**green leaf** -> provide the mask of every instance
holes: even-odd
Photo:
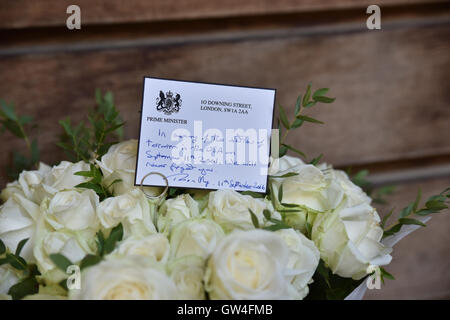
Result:
[[[426,227],[426,225],[422,222],[418,220],[410,218],[401,218],[398,220],[400,224],[407,225],[418,225],[424,227]]]
[[[268,220],[272,219],[271,218],[271,213],[268,209],[264,209],[263,212],[264,217]]]
[[[6,251],[6,247],[3,241],[0,239],[0,255],[4,254]]]
[[[20,256],[20,254],[24,246],[29,239],[30,238],[27,238],[22,240],[18,243],[15,254],[16,256]]]
[[[312,97],[314,98],[320,96],[324,96],[329,90],[329,88],[321,88],[319,89],[314,92]]]
[[[104,251],[105,239],[102,231],[101,230],[96,233],[97,239],[98,255],[102,256],[104,255]]]
[[[301,151],[291,146],[286,144],[283,144],[281,145],[292,151],[296,153],[305,158],[306,158],[306,155]]]
[[[296,176],[299,174],[294,172],[290,172],[285,174],[284,174],[280,176],[270,176],[270,178],[286,178],[294,176]]]
[[[402,224],[397,224],[395,225],[388,230],[384,231],[383,236],[384,237],[392,235],[396,233],[401,230]]]
[[[311,164],[315,166],[317,166],[318,162],[319,163],[323,156],[323,154],[320,154],[318,157],[314,158],[310,161],[310,165]]]
[[[261,229],[268,231],[272,231],[272,232],[284,229],[290,229],[291,227],[287,225],[283,224],[275,224],[268,226]]]
[[[281,203],[282,206],[289,208],[297,208],[298,206],[299,205],[286,203]]]
[[[110,234],[108,238],[105,240],[104,249],[104,253],[107,254],[111,253],[114,249],[116,245],[116,243],[122,240],[123,236],[123,227],[121,223],[120,223],[112,229]]]
[[[302,103],[304,107],[308,102],[309,102],[311,94],[311,82],[310,82],[307,87],[306,92],[303,98]]]
[[[64,272],[66,272],[67,268],[73,264],[70,260],[63,255],[58,253],[56,254],[50,254],[49,256],[52,261],[58,268]]]
[[[87,254],[82,260],[80,264],[80,269],[82,270],[88,267],[98,264],[102,259],[102,257],[97,255]]]
[[[318,102],[327,103],[331,103],[335,101],[335,98],[331,98],[323,96],[317,96],[312,98],[314,99],[313,100]]]
[[[296,118],[292,124],[291,127],[291,129],[295,129],[300,127],[304,122],[305,121],[297,118]]]
[[[407,207],[403,208],[401,212],[400,213],[400,217],[403,218],[408,216],[412,213],[414,205],[414,203],[410,203]]]
[[[77,171],[79,172],[75,172],[74,175],[86,177],[93,177],[93,173],[90,171]]]
[[[384,279],[385,278],[392,280],[395,280],[394,276],[388,272],[382,267],[380,267],[381,275]]]
[[[278,191],[278,199],[279,203],[282,203],[283,193],[283,184],[281,184]]]
[[[281,145],[279,149],[279,157],[281,157],[285,155],[286,155],[286,154],[288,150],[286,147],[287,146]]]
[[[443,201],[437,200],[428,200],[425,205],[427,209],[433,210],[437,210],[437,211],[448,208],[448,207]]]
[[[8,105],[2,101],[1,106],[0,105],[2,113],[6,118],[15,122],[18,122],[18,119],[16,114],[15,113],[14,106],[12,105]]]
[[[75,187],[80,188],[91,189],[95,191],[98,195],[102,195],[104,192],[104,191],[100,185],[90,182],[84,182],[86,183],[81,183],[75,186]]]
[[[321,121],[311,117],[303,115],[300,115],[296,116],[296,118],[307,122],[323,124],[325,123]]]
[[[243,195],[248,195],[254,198],[264,198],[265,196],[265,194],[249,191],[244,191],[240,193]]]
[[[14,285],[9,289],[8,294],[11,295],[12,299],[14,300],[18,300],[24,298],[25,296],[38,293],[39,289],[39,284],[36,279],[35,277],[29,277],[27,278],[26,278],[20,282]]]
[[[253,211],[250,208],[248,209],[251,216],[251,219],[253,224],[255,228],[259,228],[259,222],[257,217]]]
[[[298,115],[300,113],[302,100],[302,99],[300,94],[297,98],[296,104],[295,107],[295,115]]]
[[[380,225],[384,230],[384,227],[390,216],[392,216],[392,215],[394,211],[394,209],[392,209],[389,213],[384,216],[381,221]]]
[[[27,263],[22,257],[14,255],[10,253],[7,253],[6,256],[7,259],[9,264],[13,267],[19,270],[25,270],[27,267]]]
[[[282,105],[279,105],[279,109],[280,119],[284,127],[289,130],[290,128],[289,120],[288,119],[284,109]]]

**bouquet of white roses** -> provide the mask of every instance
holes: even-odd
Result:
[[[24,168],[39,164],[36,170],[17,170],[17,179],[7,185],[1,194],[3,202],[0,209],[0,295],[4,298],[23,299],[332,299],[361,298],[367,282],[392,276],[382,268],[391,262],[392,246],[414,226],[422,225],[427,215],[445,209],[449,190],[428,199],[424,207],[420,208],[420,196],[400,213],[400,218],[389,228],[384,228],[386,218],[381,221],[370,197],[342,171],[334,169],[317,158],[308,163],[298,158],[284,155],[271,164],[279,170],[269,176],[268,192],[264,194],[226,190],[208,191],[171,188],[163,201],[146,198],[146,194],[159,194],[161,189],[146,187],[144,191],[133,184],[138,141],[130,140],[117,143],[108,140],[109,136],[120,137],[122,124],[109,93],[104,96],[97,94],[97,108],[89,115],[90,125],[72,126],[69,120],[61,121],[65,133],[59,145],[68,151],[74,162],[63,161],[53,166],[38,162],[35,142],[29,144],[24,129],[29,119],[17,116],[11,107],[2,103],[0,114],[4,126],[26,140],[31,149],[31,158],[21,162]],[[305,98],[297,100],[295,121],[289,122],[283,109],[280,110],[280,120],[286,132],[316,120],[301,114],[302,107],[307,108],[318,102],[333,102],[325,96],[326,89],[319,89],[311,96],[309,86]],[[282,143],[282,155],[295,148]]]

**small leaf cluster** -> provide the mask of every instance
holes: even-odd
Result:
[[[447,188],[437,195],[432,196],[427,199],[424,206],[420,208],[419,206],[421,199],[421,193],[420,188],[417,195],[415,201],[411,203],[400,211],[398,220],[394,223],[391,227],[385,228],[385,224],[392,215],[393,214],[393,210],[385,216],[383,218],[380,225],[384,230],[384,237],[390,236],[400,231],[403,225],[416,225],[425,227],[426,225],[419,220],[412,217],[415,215],[421,217],[436,213],[448,208],[448,200],[450,197],[450,188]]]
[[[76,187],[81,188],[91,189],[96,192],[99,197],[100,201],[102,201],[107,198],[114,195],[108,190],[112,185],[121,181],[119,178],[111,182],[108,186],[104,186],[102,183],[103,176],[101,170],[94,164],[90,163],[90,171],[79,171],[73,174],[80,176],[91,178],[89,181],[76,185]]]
[[[12,166],[9,168],[8,173],[9,178],[15,180],[23,170],[30,170],[39,163],[40,153],[36,139],[33,139],[31,142],[24,127],[31,126],[33,119],[30,115],[18,115],[15,110],[14,106],[12,104],[8,104],[4,101],[0,99],[0,124],[1,122],[0,131],[3,132],[8,131],[15,136],[24,140],[28,150],[28,154],[23,154],[14,150],[13,153]]]
[[[115,106],[113,96],[111,92],[106,92],[104,96],[97,88],[96,95],[96,106],[93,110],[89,112],[88,119],[88,123],[81,121],[76,125],[72,125],[70,118],[59,121],[64,131],[57,145],[65,150],[71,161],[81,161],[79,160],[89,161],[89,159],[99,159],[107,152],[110,146],[118,142],[123,136],[123,127],[124,123],[121,118]]]
[[[306,155],[301,151],[283,142],[287,135],[291,130],[299,128],[306,122],[322,124],[324,122],[303,114],[304,110],[314,107],[318,103],[332,103],[336,99],[325,96],[329,90],[328,88],[321,88],[312,93],[312,84],[309,83],[304,95],[299,95],[296,102],[294,115],[296,117],[291,121],[289,121],[285,110],[282,105],[279,105],[279,112],[278,127],[280,130],[280,157],[286,154],[288,150],[292,151],[298,154],[302,157],[306,158]],[[284,134],[282,134],[282,128],[280,125],[280,121],[285,130]]]
[[[19,282],[14,285],[10,287],[8,293],[14,300],[21,299],[26,296],[37,293],[39,289],[39,283],[35,276],[41,275],[36,265],[28,263],[20,254],[22,250],[29,238],[20,241],[17,246],[15,253],[10,252],[1,239],[0,240],[0,262],[0,266],[5,264],[9,264],[13,268],[17,270],[22,273],[22,278]]]

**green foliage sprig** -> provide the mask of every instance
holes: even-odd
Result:
[[[21,280],[17,283],[9,288],[8,294],[15,300],[20,299],[28,295],[37,293],[39,288],[39,283],[35,276],[41,275],[36,265],[29,263],[20,255],[22,250],[29,238],[21,240],[18,244],[14,253],[10,252],[10,251],[0,238],[0,266],[5,264],[9,264],[13,268],[17,270],[21,275]]]
[[[324,122],[303,114],[306,109],[314,107],[318,103],[324,103],[328,104],[334,102],[336,98],[332,98],[325,96],[329,89],[327,88],[321,88],[312,93],[311,88],[312,84],[309,83],[304,95],[299,95],[296,102],[294,114],[295,118],[291,121],[289,121],[285,110],[282,105],[279,105],[279,112],[278,127],[280,130],[280,147],[279,151],[280,157],[286,154],[288,150],[292,151],[300,155],[301,157],[306,158],[305,153],[285,143],[284,142],[289,132],[302,126],[306,122],[322,124]],[[282,128],[280,125],[280,121],[285,130],[282,134]]]
[[[124,123],[115,107],[113,95],[110,91],[102,95],[100,90],[96,89],[96,106],[89,112],[88,119],[88,124],[82,121],[76,125],[72,125],[70,118],[58,121],[65,131],[57,145],[65,150],[72,161],[78,161],[82,160],[87,161],[90,159],[99,159],[107,152],[110,146],[118,142],[123,136],[123,127]]]
[[[394,210],[391,210],[391,212],[385,216],[383,218],[380,225],[384,230],[383,238],[392,235],[393,235],[401,230],[402,226],[407,225],[416,225],[424,227],[427,226],[421,221],[413,218],[414,215],[420,217],[427,216],[431,214],[436,213],[448,208],[448,200],[450,197],[450,188],[447,188],[437,195],[432,196],[427,199],[424,206],[420,208],[419,206],[421,199],[421,193],[420,188],[414,202],[412,202],[407,206],[402,209],[399,213],[399,218],[394,224],[389,227],[385,228],[386,223],[393,214]]]
[[[9,178],[15,180],[23,170],[30,170],[36,167],[39,163],[40,153],[36,139],[31,140],[25,128],[32,127],[33,118],[28,115],[18,115],[15,110],[14,106],[12,104],[8,104],[4,101],[0,99],[0,124],[1,122],[0,131],[3,132],[8,131],[15,136],[24,140],[27,148],[27,153],[23,154],[13,150],[13,159],[12,166],[9,168],[8,173]]]
[[[81,171],[74,173],[76,175],[91,178],[89,181],[76,185],[76,187],[81,188],[91,189],[96,192],[99,197],[100,201],[102,201],[107,198],[114,196],[109,190],[112,185],[121,181],[121,179],[117,179],[111,182],[108,186],[104,186],[102,183],[103,176],[101,170],[94,164],[90,163],[90,171]]]

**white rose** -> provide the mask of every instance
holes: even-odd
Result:
[[[50,197],[59,191],[67,189],[73,189],[75,186],[88,180],[88,177],[84,177],[73,174],[80,171],[90,171],[90,165],[84,161],[80,161],[76,163],[72,163],[67,161],[62,161],[59,165],[55,166],[48,171],[46,171],[40,184],[34,186],[33,190],[34,192],[34,198],[39,205],[46,197]]]
[[[132,140],[128,140],[111,146],[107,153],[102,156],[101,160],[97,162],[100,167],[105,178],[104,183],[107,186],[111,184],[114,180],[120,179],[121,181],[112,185],[112,192],[116,195],[121,195],[135,188],[134,185],[138,141],[134,139]],[[145,192],[151,195],[159,195],[161,192],[161,188],[155,187],[145,187]]]
[[[41,215],[39,206],[19,194],[15,194],[2,205],[0,209],[0,238],[9,249],[13,252],[15,251],[19,242],[24,239],[29,238],[20,255],[28,261],[33,261],[32,249],[34,244],[34,239],[36,224]]]
[[[47,222],[55,229],[57,230],[65,228],[71,230],[80,230],[88,228],[97,229],[99,225],[99,222],[97,218],[96,211],[99,201],[97,194],[93,190],[85,189],[83,191],[75,190],[69,190],[57,192],[51,199],[47,198],[41,203],[41,209]]]
[[[309,293],[308,284],[312,282],[312,278],[319,263],[320,259],[320,253],[312,241],[308,239],[302,234],[300,232],[293,229],[284,229],[276,231],[276,232],[283,240],[286,243],[290,250],[289,260],[287,266],[292,274],[291,283],[294,290],[292,297],[295,299],[302,299]]]
[[[112,228],[121,223],[123,224],[125,238],[131,235],[140,236],[144,236],[152,234],[156,232],[156,230],[153,222],[156,209],[156,205],[153,203],[148,201],[142,191],[136,188],[131,190],[124,194],[119,196],[107,198],[100,203],[97,209],[97,213],[102,226],[106,229]]]
[[[272,187],[275,195],[277,195],[279,189],[283,184],[283,196],[282,203],[295,204],[302,207],[308,211],[322,212],[327,210],[328,208],[327,198],[322,193],[328,185],[327,181],[322,171],[313,165],[294,161],[289,157],[285,156],[279,159],[280,167],[285,169],[277,172],[276,176],[282,176],[289,173],[297,173],[295,175],[284,178],[276,178],[272,179]],[[291,167],[290,164],[296,164]]]
[[[66,229],[61,229],[56,231],[42,219],[38,224],[36,235],[36,239],[33,251],[39,269],[43,274],[56,268],[55,264],[50,260],[50,255],[59,253],[63,255],[73,263],[79,263],[86,255],[95,253],[97,247],[95,240],[95,230],[89,228],[79,231],[74,231]],[[48,278],[52,278],[51,274]]]
[[[260,199],[256,199],[248,195],[243,195],[233,190],[219,190],[211,193],[210,192],[208,205],[207,209],[208,213],[214,221],[223,227],[226,232],[236,229],[241,229],[248,230],[254,228],[249,210],[250,209],[256,216],[261,225],[264,223],[263,212],[267,207],[264,201]]]
[[[199,216],[199,210],[197,202],[188,194],[182,194],[175,198],[166,200],[161,206],[159,212],[157,223],[159,231],[167,233],[177,224],[187,219]]]
[[[14,285],[19,282],[20,279],[16,273],[13,268],[12,268],[7,265],[1,265],[0,268],[0,295],[3,294],[7,294],[10,288]]]
[[[324,214],[318,215],[312,229],[312,239],[320,251],[321,257],[332,272],[342,277],[350,277],[358,281],[367,274],[367,268],[371,265],[379,266],[389,264],[391,260],[390,254],[393,249],[383,246],[380,241],[383,235],[383,231],[379,224],[380,219],[375,209],[368,204],[364,203],[354,206],[347,206],[345,199],[342,204],[335,210]]]
[[[345,172],[341,170],[336,170],[332,169],[332,174],[335,182],[339,184],[343,191],[346,196],[348,206],[352,206],[364,203],[370,204],[372,200],[360,187],[353,183]]]
[[[204,261],[201,257],[195,256],[190,256],[179,259],[177,259],[169,263],[168,268],[170,276],[173,281],[174,282],[178,292],[179,298],[185,300],[205,300],[205,293],[203,283],[204,272],[205,270]]]
[[[213,252],[221,238],[224,238],[224,232],[220,226],[213,221],[208,219],[199,218],[187,220],[177,225],[172,231],[170,235],[171,251],[171,257],[173,259],[191,255],[195,255],[205,259]]]
[[[5,202],[11,198],[13,194],[18,194],[24,197],[25,197],[25,195],[18,181],[16,179],[15,181],[8,183],[7,183],[6,187],[2,190],[1,194],[1,198],[2,202]]]
[[[144,257],[138,256],[127,256],[125,257],[111,257],[103,261],[98,264],[85,269],[81,275],[81,289],[77,290],[70,290],[69,295],[69,299],[98,300],[164,300],[177,298],[177,291],[174,283],[166,274],[163,268],[153,263]]]
[[[38,170],[27,171],[23,171],[19,176],[18,180],[7,184],[6,188],[2,192],[2,200],[5,201],[9,199],[12,194],[19,194],[32,201],[40,205],[40,200],[36,193],[36,189],[40,189],[39,188],[43,182],[44,177],[51,171],[51,167],[41,162],[39,166]]]
[[[151,258],[156,262],[166,263],[169,257],[170,249],[170,245],[167,237],[162,234],[158,233],[141,238],[137,238],[132,236],[121,242],[118,247],[113,253],[126,256],[129,255],[136,255]]]
[[[249,231],[234,231],[221,240],[209,260],[205,274],[205,287],[211,299],[235,299],[239,300],[246,299],[262,300],[281,299],[290,299],[290,284],[286,272],[289,255],[289,249],[279,236],[272,232],[257,229]]]
[[[270,164],[269,170],[269,174],[272,175],[280,175],[280,172],[288,170],[290,168],[300,165],[304,165],[305,163],[299,158],[285,155],[284,157],[274,159]]]

